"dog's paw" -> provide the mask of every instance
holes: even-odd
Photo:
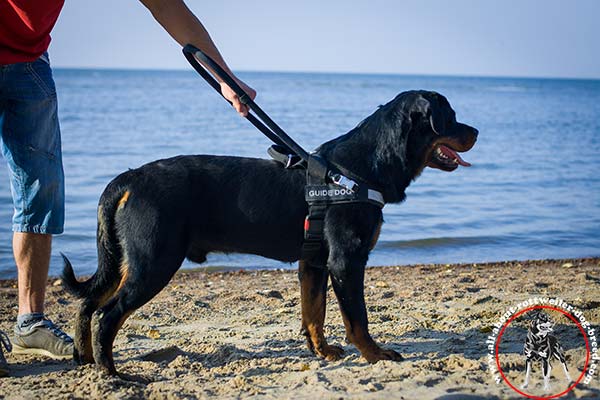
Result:
[[[370,352],[362,355],[370,363],[375,363],[381,360],[401,361],[404,359],[401,354],[395,351],[390,349],[386,350],[387,349],[378,348],[376,351]]]
[[[312,353],[329,361],[336,361],[340,359],[343,355],[344,351],[341,347],[327,344],[322,342],[315,345],[308,334],[307,337],[307,347]]]
[[[146,377],[132,374],[119,372],[115,375],[122,380],[129,382],[136,383],[144,385],[146,385],[153,382],[151,379]]]
[[[94,362],[93,356],[90,354],[86,354],[79,351],[75,348],[73,352],[73,360],[74,360],[76,364],[81,365],[89,364],[93,364]]]
[[[329,361],[336,361],[342,358],[344,351],[341,347],[332,345],[324,345],[317,353],[319,354],[318,355],[324,358]]]

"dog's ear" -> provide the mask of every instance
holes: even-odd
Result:
[[[439,135],[444,135],[444,122],[445,116],[441,106],[436,102],[432,104],[430,101],[422,97],[416,100],[414,108],[414,112],[422,114],[423,118],[428,119],[431,127],[434,132]]]

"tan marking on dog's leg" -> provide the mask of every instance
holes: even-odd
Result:
[[[130,192],[129,191],[125,191],[125,192],[118,202],[118,209],[122,208],[126,203],[128,200],[130,196]]]
[[[113,285],[110,289],[103,293],[99,300],[97,309],[99,309],[108,303],[108,301],[118,294],[119,291],[123,286],[128,276],[129,270],[129,264],[125,262],[120,265],[119,269],[121,278],[118,285]]]
[[[123,286],[127,279],[129,275],[129,265],[127,262],[123,262],[120,266],[119,269],[121,277],[121,279],[114,293],[116,295]]]
[[[326,311],[326,283],[328,278],[326,270],[312,268],[304,261],[300,261],[301,283],[301,297],[302,319],[302,325],[309,349],[318,355],[331,361],[339,359],[343,353],[343,349],[336,346],[328,345],[324,336],[324,323]]]
[[[124,259],[119,267],[119,275],[121,276],[120,280],[118,284],[113,284],[110,289],[103,293],[101,299],[99,300],[99,304],[98,308],[102,307],[112,298],[117,295],[117,294],[122,287],[126,281],[129,275],[129,264],[124,254]]]

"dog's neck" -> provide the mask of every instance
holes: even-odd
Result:
[[[363,180],[374,189],[381,191],[386,203],[395,203],[402,202],[405,198],[405,190],[416,176],[416,171],[412,170],[410,163],[406,154],[407,138],[410,127],[405,118],[394,118],[391,123],[386,121],[383,117],[383,107],[362,122],[348,133],[321,145],[317,150],[319,154],[329,161],[346,169]]]

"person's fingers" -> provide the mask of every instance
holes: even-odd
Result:
[[[249,111],[249,110],[248,106],[242,103],[237,95],[235,95],[233,99],[232,104],[235,109],[242,117],[246,117]]]
[[[236,95],[233,96],[232,104],[234,108],[235,108],[237,112],[241,112],[242,108],[242,104],[240,101],[238,96]]]
[[[221,90],[224,97],[231,102],[234,108],[239,115],[243,117],[247,116],[249,112],[249,107],[241,102],[239,98],[235,93],[229,86],[222,82],[221,86]],[[252,89],[246,85],[242,83],[242,87],[246,92],[250,98],[254,99],[256,96],[256,92]]]

